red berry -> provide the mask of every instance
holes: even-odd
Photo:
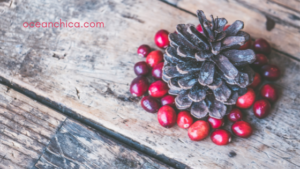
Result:
[[[153,83],[149,86],[149,93],[152,97],[159,98],[160,98],[167,94],[169,89],[167,84],[164,82],[160,80],[157,81]]]
[[[164,127],[169,128],[171,127],[176,123],[177,117],[176,118],[177,115],[174,109],[170,106],[166,105],[166,106],[161,107],[158,112],[157,115],[158,120],[160,124]]]
[[[253,89],[251,88],[247,88],[247,92],[244,95],[239,97],[236,104],[237,107],[246,109],[250,107],[251,107],[251,106],[255,100],[255,93]]]
[[[175,106],[175,96],[171,95],[167,95],[161,98],[161,104],[162,106],[166,105]]]
[[[177,123],[179,127],[186,129],[190,127],[192,125],[193,121],[193,119],[189,112],[185,111],[180,111],[182,112],[179,112],[177,119]]]
[[[209,117],[208,120],[208,121],[213,129],[216,129],[222,127],[224,124],[224,119],[218,119],[213,117]]]
[[[224,31],[231,25],[229,24],[227,25],[225,25],[223,29]]]
[[[199,141],[205,138],[209,135],[210,127],[208,122],[201,120],[199,120],[197,121],[191,125],[189,129],[188,130],[188,134],[189,138],[193,141]]]
[[[201,33],[203,33],[203,30],[201,24],[200,24],[198,25],[197,25],[196,29]]]
[[[266,84],[262,87],[261,92],[261,96],[266,99],[272,102],[275,102],[276,101],[278,97],[276,89],[273,85],[269,84]]]
[[[259,118],[261,119],[266,117],[270,112],[271,106],[268,100],[262,99],[263,100],[259,100],[254,103],[253,107],[254,115]]]
[[[132,95],[137,96],[141,96],[147,92],[149,86],[149,82],[148,82],[147,78],[146,78],[142,76],[138,76],[140,77],[136,77],[132,82],[130,86],[130,91]]]
[[[142,61],[141,62],[137,62],[134,66],[134,70],[135,74],[139,76],[140,75],[145,76],[143,75],[147,75],[150,71],[150,68],[148,64],[146,62]]]
[[[230,112],[227,117],[228,117],[228,119],[232,122],[234,122],[242,120],[242,116],[243,117],[241,110],[240,112],[240,109],[236,108],[233,108]]]
[[[160,103],[157,99],[150,96],[144,96],[141,101],[141,106],[144,107],[142,108],[148,112],[153,113],[154,113],[158,111],[160,107]]]
[[[237,121],[239,122],[235,122],[232,126],[231,128],[233,133],[238,136],[244,138],[245,138],[249,137],[252,133],[252,128],[249,123],[248,123],[244,121]]]
[[[261,72],[262,76],[268,80],[269,80],[273,81],[278,79],[280,75],[280,71],[278,67],[274,65],[266,65],[261,68]]]
[[[256,39],[254,43],[254,48],[253,46],[254,51],[258,53],[262,53],[267,55],[270,54],[271,50],[270,44],[264,39],[260,38],[261,39]]]
[[[146,60],[147,63],[152,67],[153,67],[161,62],[163,62],[163,53],[161,51],[157,50],[150,52],[147,57]]]
[[[169,45],[170,41],[169,43],[169,37],[168,39],[169,32],[165,30],[161,30],[157,32],[154,39],[156,44],[159,48],[165,48]]]
[[[251,64],[256,68],[260,68],[268,63],[268,58],[263,54],[256,54],[256,60]]]
[[[212,142],[216,144],[217,145],[226,145],[231,142],[231,136],[230,132],[226,131],[228,130],[220,129],[215,130],[213,133],[212,131],[211,138]]]
[[[247,87],[256,88],[261,82],[261,75],[260,77],[259,73],[255,73],[255,75],[252,83],[250,83],[252,84]]]
[[[137,52],[140,56],[145,57],[151,52],[151,48],[147,45],[142,45],[138,48]]]
[[[162,63],[159,63],[153,67],[152,71],[152,75],[154,78],[160,80],[158,79],[162,79],[162,71],[164,64],[164,62],[160,62]]]
[[[246,43],[245,41],[245,44],[239,47],[241,48],[238,49],[242,50],[249,49],[251,48],[251,44],[252,42],[250,38]]]

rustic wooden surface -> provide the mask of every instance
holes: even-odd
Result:
[[[300,91],[299,62],[281,53],[289,53],[295,58],[299,58],[299,30],[296,26],[286,25],[277,23],[274,28],[269,32],[265,30],[265,16],[255,10],[246,7],[234,2],[228,3],[224,1],[186,1],[187,8],[192,9],[201,8],[208,14],[212,13],[221,17],[228,17],[231,24],[234,19],[244,20],[246,24],[245,28],[254,38],[261,37],[268,39],[279,52],[273,51],[270,56],[271,62],[279,66],[282,71],[282,77],[275,84],[280,92],[280,98],[273,107],[271,115],[263,120],[257,120],[250,111],[245,111],[248,121],[255,127],[254,135],[248,139],[234,138],[232,143],[227,146],[216,146],[208,138],[200,142],[191,142],[187,136],[187,131],[176,127],[169,129],[162,128],[157,122],[156,115],[145,112],[139,105],[139,100],[130,96],[129,89],[129,84],[135,76],[132,69],[135,62],[142,60],[135,54],[137,46],[144,43],[154,46],[153,37],[156,31],[162,28],[173,31],[177,23],[192,23],[197,24],[197,19],[192,15],[159,1],[133,0],[124,1],[114,0],[101,2],[90,0],[84,2],[79,0],[73,1],[69,0],[63,1],[16,0],[11,3],[7,2],[1,6],[0,35],[1,46],[0,51],[0,77],[20,86],[32,91],[37,95],[58,103],[73,110],[80,115],[151,148],[157,152],[184,163],[194,168],[300,168],[299,129]],[[93,29],[68,28],[63,29],[51,28],[22,28],[23,21],[59,21],[59,19],[71,21],[101,21],[105,23],[105,28]],[[184,1],[177,0],[178,5]],[[235,152],[236,156],[231,155]]]

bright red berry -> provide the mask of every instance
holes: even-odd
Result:
[[[253,81],[248,87],[255,88],[261,83],[261,75],[260,77],[259,73],[255,73],[255,75]]]
[[[160,98],[167,94],[169,89],[167,84],[164,82],[160,80],[157,81],[153,83],[149,86],[149,93],[152,97],[159,98]]]
[[[271,50],[270,44],[264,39],[260,38],[261,39],[257,39],[255,40],[253,48],[255,52],[260,53],[266,54],[266,55],[270,54]]]
[[[272,102],[274,102],[278,99],[278,95],[276,89],[273,85],[269,84],[266,84],[262,87],[261,92],[261,96],[266,99]]]
[[[147,45],[142,45],[138,48],[137,52],[140,56],[145,57],[151,52],[151,48]]]
[[[236,106],[240,108],[246,109],[250,107],[251,107],[251,106],[255,100],[255,93],[253,89],[251,88],[247,88],[247,91],[244,95],[239,97],[237,101]]]
[[[163,53],[161,51],[157,50],[150,52],[147,57],[146,60],[147,63],[152,67],[153,67],[161,62],[163,62]]]
[[[230,121],[233,122],[239,121],[242,120],[243,115],[242,114],[241,110],[237,108],[233,108],[227,116]]]
[[[224,124],[224,119],[218,119],[213,117],[209,117],[208,120],[208,121],[213,129],[216,129],[222,127]]]
[[[251,48],[251,44],[252,42],[250,38],[246,43],[245,41],[245,44],[239,47],[241,48],[238,49],[242,50],[249,49]]]
[[[239,122],[235,122],[232,126],[231,128],[233,133],[238,136],[244,138],[245,138],[249,137],[252,133],[252,128],[250,124],[244,121],[237,121]]]
[[[164,64],[164,62],[160,62],[162,63],[159,63],[153,67],[152,71],[152,75],[154,78],[159,80],[162,79],[162,71]]]
[[[159,110],[160,106],[160,102],[157,99],[150,96],[144,96],[141,101],[141,105],[145,111],[146,109],[146,111],[151,113],[155,113]]]
[[[270,112],[271,106],[268,100],[262,99],[263,100],[258,100],[254,103],[253,107],[254,115],[259,118],[261,119],[266,117]]]
[[[139,96],[137,97],[141,96],[147,92],[149,86],[149,82],[148,82],[147,78],[146,78],[142,76],[138,76],[140,77],[136,77],[132,82],[130,86],[130,91],[133,96]]]
[[[225,25],[223,29],[224,31],[231,25],[229,24],[227,25]]]
[[[256,54],[256,59],[252,64],[254,67],[259,69],[260,68],[265,65],[269,62],[267,56],[263,54]]]
[[[159,122],[161,126],[168,128],[172,127],[176,122],[177,118],[177,115],[174,109],[170,106],[166,105],[166,106],[161,107],[158,112],[157,114],[158,122]]]
[[[201,33],[203,33],[203,30],[201,24],[200,24],[198,25],[197,25],[196,29]]]
[[[146,62],[142,61],[141,62],[137,62],[134,66],[134,70],[135,74],[139,76],[139,75],[143,76],[147,75],[150,71],[150,67],[149,66]]]
[[[189,129],[188,130],[188,134],[189,138],[193,141],[199,141],[205,138],[209,135],[210,127],[208,122],[201,120],[199,120],[197,121],[191,125]]]
[[[169,45],[170,41],[169,43],[169,37],[168,39],[169,32],[165,30],[161,30],[157,32],[154,39],[156,44],[159,48],[165,48]]]
[[[175,96],[171,95],[167,95],[161,98],[161,104],[162,106],[166,105],[175,106]]]
[[[280,71],[278,67],[274,65],[264,65],[261,69],[261,73],[262,75],[265,79],[273,81],[278,79],[280,75]]]
[[[215,130],[213,133],[212,131],[211,138],[212,142],[216,144],[217,145],[226,145],[231,142],[231,136],[230,132],[226,131],[228,130],[220,129]]]
[[[190,127],[192,125],[193,121],[193,119],[189,112],[185,111],[180,111],[182,112],[179,112],[177,119],[177,125],[182,128],[186,129]]]

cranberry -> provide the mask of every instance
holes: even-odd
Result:
[[[223,29],[224,31],[231,25],[229,24],[227,25],[225,25]]]
[[[167,95],[161,98],[161,105],[164,105],[162,106],[166,105],[175,106],[175,96],[169,95]]]
[[[258,100],[254,103],[253,107],[254,115],[259,118],[261,119],[266,117],[270,112],[271,106],[268,100],[262,99],[263,100]]]
[[[140,56],[145,57],[151,52],[151,48],[147,45],[142,45],[138,48],[137,52]]]
[[[201,33],[203,33],[203,30],[201,24],[200,24],[198,25],[197,25],[196,29]]]
[[[148,64],[146,62],[142,61],[141,62],[137,62],[134,66],[134,70],[135,74],[139,76],[140,75],[146,75],[150,72],[150,68]]]
[[[224,119],[217,119],[213,117],[209,117],[208,120],[208,121],[213,129],[219,128],[223,126],[224,124]]]
[[[179,127],[186,129],[190,127],[192,125],[193,121],[193,119],[189,112],[185,111],[180,111],[182,112],[179,112],[177,119],[177,123]]]
[[[239,47],[241,48],[238,49],[242,50],[249,49],[251,48],[251,44],[252,42],[250,38],[246,43],[245,41],[245,44]]]
[[[154,113],[158,111],[160,107],[160,103],[157,99],[150,96],[144,96],[141,101],[141,106],[144,107],[142,108],[148,112],[153,113]]]
[[[205,138],[209,135],[210,127],[208,122],[201,120],[199,120],[197,121],[191,125],[189,129],[188,130],[188,134],[189,138],[193,141],[199,141]]]
[[[237,121],[239,122],[235,122],[232,126],[231,128],[233,133],[238,136],[244,138],[245,138],[249,137],[252,133],[252,128],[249,123],[248,123],[244,121]]]
[[[252,84],[247,87],[256,88],[261,82],[261,75],[260,77],[259,73],[255,73],[255,75],[252,83],[250,83]]]
[[[169,45],[170,41],[169,43],[169,37],[168,39],[169,32],[165,30],[161,30],[157,32],[154,39],[156,44],[159,48],[165,48]]]
[[[240,112],[240,109],[236,108],[233,108],[230,112],[227,117],[228,117],[228,119],[232,122],[234,122],[242,120],[242,116],[243,117],[241,110]]]
[[[268,63],[268,58],[263,54],[256,54],[256,60],[251,64],[256,68],[260,68]]]
[[[270,54],[271,50],[270,44],[264,39],[260,38],[261,39],[256,39],[254,43],[254,48],[253,46],[254,51],[258,53],[262,53],[267,55]]]
[[[215,130],[213,133],[212,131],[211,138],[212,142],[216,144],[217,145],[226,145],[231,142],[231,136],[230,132],[226,131],[228,130],[220,129]]]
[[[261,72],[262,76],[266,78],[268,80],[269,80],[273,81],[278,79],[280,75],[280,71],[278,67],[274,65],[266,65],[261,68]]]
[[[159,98],[160,98],[167,94],[168,90],[169,90],[168,85],[164,82],[160,80],[157,81],[153,83],[149,86],[149,93],[152,97]]]
[[[130,86],[130,91],[132,95],[137,96],[141,96],[147,92],[149,86],[149,82],[148,82],[147,78],[146,78],[142,76],[138,76],[140,77],[136,77],[132,82]]]
[[[236,104],[237,107],[246,109],[250,107],[251,107],[251,106],[255,100],[255,93],[253,89],[252,88],[248,88],[246,93],[242,96],[239,97]]]
[[[176,123],[177,117],[176,118],[177,115],[174,109],[170,106],[166,105],[166,106],[161,107],[158,112],[157,115],[158,120],[160,124],[164,127],[169,128],[171,127]]]
[[[163,62],[163,53],[161,51],[157,50],[150,52],[147,57],[146,60],[147,63],[152,67],[153,67],[161,62]]]
[[[276,101],[278,97],[276,89],[273,85],[269,84],[266,84],[262,87],[261,92],[261,96],[266,99],[272,102],[275,102]]]
[[[153,67],[152,72],[152,76],[156,79],[162,79],[162,72],[164,71],[162,71],[164,64],[164,62],[160,62],[162,63],[159,63]]]

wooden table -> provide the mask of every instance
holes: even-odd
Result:
[[[296,0],[230,0],[226,1],[212,0],[170,0],[166,2],[145,0],[105,0],[101,1],[89,0],[66,0],[62,1],[44,0],[0,0],[0,80],[4,85],[0,85],[0,168],[135,168],[282,168],[300,168],[300,129],[299,125],[300,115],[300,73],[300,2]],[[135,52],[139,44],[148,44],[154,48],[153,36],[158,29],[166,29],[172,32],[178,23],[190,23],[197,24],[197,19],[194,14],[197,9],[202,9],[205,13],[227,18],[230,24],[235,20],[244,20],[245,30],[254,38],[264,38],[270,42],[273,48],[270,58],[270,62],[279,66],[282,71],[282,77],[274,83],[281,93],[279,99],[273,106],[271,115],[259,121],[253,114],[251,109],[245,110],[246,118],[254,127],[254,135],[247,139],[234,137],[233,142],[226,146],[217,146],[211,142],[209,138],[199,142],[191,142],[187,136],[187,131],[176,126],[170,129],[163,128],[157,122],[156,115],[145,112],[139,105],[140,98],[133,98],[129,92],[129,84],[135,76],[132,68],[135,63],[142,60]],[[59,22],[60,19],[75,22],[104,22],[105,28],[23,28],[23,22]]]

